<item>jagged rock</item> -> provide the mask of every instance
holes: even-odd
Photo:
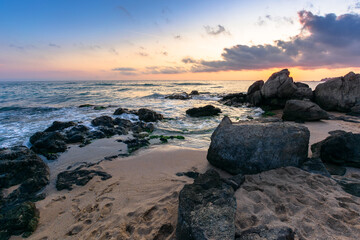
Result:
[[[125,128],[128,129],[130,129],[133,125],[133,124],[130,120],[118,118],[115,118],[114,120],[114,124]]]
[[[356,105],[351,108],[349,113],[347,113],[347,115],[356,116],[360,116],[360,103],[359,101]]]
[[[269,99],[273,98],[288,99],[294,94],[297,88],[297,87],[294,83],[292,78],[288,76],[290,75],[290,73],[287,69],[283,69],[283,70],[279,72],[273,73],[270,77],[264,84],[261,89],[261,93],[263,97]]]
[[[191,91],[190,95],[200,95],[200,93],[196,90],[192,90],[194,91]]]
[[[199,173],[194,171],[190,171],[186,172],[179,172],[175,174],[178,176],[186,176],[190,178],[195,179],[199,176]]]
[[[299,88],[310,88],[309,85],[301,82],[294,82],[295,85]]]
[[[303,99],[313,100],[313,92],[311,88],[307,87],[298,87],[291,97],[293,99],[294,99],[305,100]]]
[[[360,181],[358,180],[351,179],[345,178],[341,178],[343,179],[337,180],[337,183],[342,187],[344,191],[354,196],[359,197],[360,197]]]
[[[328,113],[322,109],[316,104],[312,102],[304,100],[288,100],[283,111],[282,119],[286,121],[317,121],[323,119],[328,119],[329,117]]]
[[[266,226],[260,226],[258,227],[249,229],[240,233],[236,236],[235,240],[294,240],[295,238],[295,233],[291,228],[287,227],[280,227],[270,228],[270,229]]]
[[[324,109],[329,111],[332,110],[344,112],[350,112],[351,108],[360,103],[360,74],[356,74],[351,72],[344,76],[332,79],[320,84],[316,87],[314,92],[315,100],[318,105]]]
[[[200,175],[195,179],[193,184],[188,184],[180,191],[179,198],[178,223],[177,222],[176,235],[177,239],[186,240],[205,240],[210,239],[233,240],[235,235],[235,226],[234,221],[236,209],[236,201],[234,197],[234,191],[232,187],[223,181],[215,170],[209,170],[205,173]]]
[[[186,113],[187,114],[192,117],[198,117],[209,116],[220,115],[218,114],[222,112],[221,111],[220,109],[215,107],[211,105],[207,105],[207,106],[196,108],[192,108],[187,110]]]
[[[245,179],[245,176],[242,174],[238,174],[236,175],[235,175],[227,179],[224,179],[224,181],[228,184],[233,187],[234,191],[235,191],[240,188],[240,186],[244,183]]]
[[[73,127],[66,132],[66,143],[80,143],[82,142],[90,135],[89,128],[83,125],[79,125],[74,127]]]
[[[165,96],[166,99],[171,99],[186,100],[191,99],[191,96],[185,92],[181,93],[174,93],[170,95]]]
[[[136,138],[132,139],[124,141],[128,148],[128,152],[131,153],[143,147],[150,145],[150,143],[148,140],[144,139],[141,139]]]
[[[140,120],[142,121],[149,122],[155,122],[163,119],[163,115],[155,112],[155,111],[149,109],[143,108],[142,108],[138,110],[137,115],[138,115]]]
[[[260,106],[262,103],[262,99],[261,90],[262,86],[263,88],[264,82],[263,80],[260,80],[255,82],[248,88],[247,97],[247,101],[253,105],[256,106]]]
[[[66,138],[62,133],[58,132],[38,132],[31,136],[30,139],[30,143],[33,145],[31,149],[35,151],[37,153],[41,154],[45,156],[49,159],[54,159],[51,157],[57,157],[55,153],[63,152],[67,150],[66,143]]]
[[[261,123],[256,121],[252,122],[245,122],[233,124],[227,116],[222,121],[211,136],[211,143],[208,151],[207,158],[211,164],[232,174],[252,174],[276,168],[288,166],[298,166],[307,159],[309,139],[310,135],[309,131],[306,127],[296,124],[278,122],[266,123]]]
[[[233,94],[228,94],[222,97],[222,99],[218,101],[221,103],[228,106],[232,106],[236,107],[241,106],[246,102],[246,94],[244,93],[231,93]]]
[[[137,114],[137,111],[135,110],[130,110],[126,108],[118,108],[118,110],[117,108],[113,114],[114,115],[120,115],[125,113],[128,114]]]
[[[54,121],[51,126],[46,129],[45,132],[49,132],[63,130],[70,127],[74,126],[78,125],[77,124],[71,121],[67,122]]]
[[[263,80],[259,80],[255,82],[248,88],[247,95],[250,95],[256,92],[257,91],[261,90],[262,86],[263,88],[264,82]]]
[[[313,144],[311,148],[314,157],[320,157],[323,162],[337,164],[337,165],[346,166],[356,167],[360,168],[360,134],[355,134],[348,132],[338,130],[338,131],[329,132],[331,135],[324,140],[320,142]]]
[[[16,146],[11,148],[4,148],[0,149],[0,192],[6,188],[20,184],[21,185],[2,200],[6,204],[31,200],[36,198],[36,194],[49,183],[49,170],[46,164],[31,150],[24,146]]]
[[[100,176],[102,180],[106,180],[112,177],[111,175],[105,172],[101,171],[94,170],[82,169],[82,167],[80,167],[76,169],[71,171],[65,171],[58,174],[56,183],[56,187],[58,191],[65,189],[70,190],[72,190],[74,184],[78,185],[79,186],[83,186],[87,184],[92,178],[96,176]]]
[[[102,117],[98,117],[92,120],[91,123],[94,126],[99,126],[114,127],[114,123],[112,118],[108,116],[100,116]]]
[[[302,169],[305,171],[312,173],[319,174],[324,176],[331,177],[331,176],[327,169],[323,163],[319,158],[311,158],[301,164],[300,167]]]
[[[5,240],[9,239],[13,235],[22,235],[23,237],[27,237],[31,235],[36,229],[38,224],[39,218],[39,212],[36,208],[34,202],[24,202],[19,204],[11,206],[6,207],[2,207],[0,211],[0,239]]]

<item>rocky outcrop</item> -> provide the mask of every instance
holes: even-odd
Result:
[[[126,108],[118,108],[118,110],[117,108],[113,114],[114,115],[120,115],[125,113],[126,114],[135,114],[136,116],[137,112],[136,110],[130,110]]]
[[[356,116],[360,116],[360,102],[359,102],[349,110],[351,111],[347,113],[347,115]]]
[[[63,130],[70,127],[74,126],[78,125],[77,124],[71,121],[67,122],[54,121],[51,126],[46,129],[45,132],[51,132],[56,131]]]
[[[57,154],[55,153],[65,152],[67,148],[66,143],[66,138],[63,133],[57,132],[37,132],[32,136],[30,138],[30,142],[32,145],[31,149],[35,152],[43,155],[47,157],[48,159],[52,160],[57,158]]]
[[[188,94],[192,96],[199,95],[201,94],[196,90],[192,90],[190,94]]]
[[[181,93],[175,93],[165,96],[166,99],[170,99],[185,100],[191,99],[191,96],[185,92]]]
[[[304,162],[300,165],[300,168],[305,171],[316,174],[319,174],[324,176],[329,177],[331,176],[327,169],[323,163],[319,158],[310,158]]]
[[[252,228],[250,229],[237,234],[235,240],[294,240],[295,238],[295,233],[291,228],[287,227],[280,227],[270,228],[270,229],[266,226],[258,226],[260,227]]]
[[[102,116],[98,117],[92,120],[91,123],[94,126],[99,126],[114,127],[114,123],[112,118],[109,116]]]
[[[294,93],[291,97],[291,99],[297,99],[302,100],[306,99],[309,100],[313,100],[313,93],[312,89],[307,86],[308,87],[298,87]],[[297,85],[295,82],[296,86],[303,86],[301,85]]]
[[[149,122],[155,122],[163,119],[163,115],[155,112],[155,111],[149,109],[143,108],[142,108],[138,110],[137,115],[138,115],[140,120],[142,121]]]
[[[261,88],[263,87],[264,83],[263,79],[258,81],[254,82],[248,89],[247,93],[247,97],[246,98],[248,102],[255,106],[260,106],[262,102]]]
[[[236,203],[233,188],[224,181],[215,170],[209,170],[205,173],[200,175],[195,180],[193,184],[188,184],[180,191],[179,198],[178,223],[177,222],[176,235],[177,239],[186,240],[203,240],[212,239],[233,240],[235,235],[235,228],[234,221],[236,209]]]
[[[9,239],[11,235],[19,235],[23,234],[24,238],[28,236],[36,229],[39,215],[34,203],[28,201],[37,201],[45,196],[37,194],[49,183],[49,170],[47,166],[34,152],[23,146],[16,146],[11,148],[4,148],[0,149],[0,234],[0,239]],[[4,190],[7,192],[6,196],[2,194]]]
[[[211,116],[220,115],[218,114],[222,112],[221,111],[220,109],[215,107],[211,105],[207,105],[207,106],[196,108],[192,108],[187,110],[186,113],[187,114],[192,117],[196,117]]]
[[[360,103],[360,74],[356,74],[351,72],[344,76],[332,79],[320,84],[316,87],[314,92],[315,100],[318,105],[324,109],[329,111],[331,110],[343,112],[350,112],[351,108]]]
[[[227,116],[222,121],[211,136],[211,143],[208,151],[207,158],[211,164],[232,174],[236,174],[240,173],[247,174],[252,174],[281,167],[290,166],[298,166],[307,159],[309,138],[310,134],[308,129],[302,125],[279,122],[265,123],[255,122],[245,122],[237,124],[233,124]]]
[[[360,168],[360,134],[355,134],[348,132],[338,130],[338,131],[329,132],[330,136],[324,140],[320,142],[313,144],[311,148],[314,157],[320,157],[323,162],[327,163],[331,163],[343,166],[348,166]]]
[[[219,100],[219,102],[225,105],[230,106],[239,107],[244,105],[245,102],[246,104],[246,96],[248,96],[244,93],[231,93],[233,94],[228,94],[222,97],[223,98]]]
[[[308,121],[317,121],[323,119],[328,119],[329,117],[328,113],[322,109],[316,104],[310,101],[302,100],[288,100],[283,111],[282,119],[286,121],[301,121],[299,122]]]

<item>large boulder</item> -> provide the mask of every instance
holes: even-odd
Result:
[[[262,101],[261,88],[263,87],[264,83],[264,81],[262,80],[260,80],[255,82],[248,88],[247,97],[247,101],[252,104],[252,105],[257,106],[261,105]]]
[[[360,134],[356,134],[339,130],[337,131],[329,132],[330,136],[324,140],[320,142],[313,144],[311,148],[314,157],[320,157],[323,162],[327,163],[331,163],[344,166],[348,166],[360,168]]]
[[[302,100],[304,99],[313,100],[313,92],[311,88],[307,87],[298,87],[291,97],[291,99],[298,99]],[[298,85],[301,86],[303,85]]]
[[[343,77],[334,78],[327,81],[318,85],[315,89],[314,94],[316,103],[324,109],[329,111],[330,110],[345,112],[349,112],[355,105],[360,103],[360,74],[356,74],[351,72]]]
[[[273,73],[270,77],[261,88],[261,93],[264,98],[269,99],[273,98],[288,99],[294,94],[297,89],[297,87],[294,83],[292,78],[288,76],[290,75],[290,73],[287,69],[283,69],[283,70],[279,72]]]
[[[328,113],[322,109],[316,104],[312,102],[304,100],[288,100],[283,111],[282,119],[286,121],[317,121],[323,119],[328,119],[329,117]]]
[[[51,126],[46,129],[45,132],[49,132],[63,130],[72,126],[76,126],[77,125],[76,123],[71,121],[67,122],[54,121]]]
[[[196,108],[192,108],[187,110],[186,113],[187,114],[192,117],[196,117],[211,116],[220,115],[218,114],[222,112],[221,111],[220,109],[215,107],[211,105],[207,105],[207,106]]]
[[[65,152],[67,148],[66,143],[66,138],[62,133],[58,132],[37,132],[32,136],[30,138],[30,143],[32,144],[32,148],[31,149],[37,153],[41,154],[45,156],[49,159],[53,159],[57,157],[56,153],[63,152]]]
[[[188,184],[180,191],[179,198],[178,223],[177,222],[176,235],[177,239],[186,240],[205,240],[210,239],[233,240],[235,236],[235,223],[236,201],[234,195],[234,191],[232,187],[223,180],[215,170],[208,170],[205,174],[201,174],[195,180],[193,184]]]
[[[144,108],[142,108],[138,110],[137,115],[138,115],[140,120],[147,122],[155,122],[163,119],[163,115],[156,112],[152,110]]]
[[[246,96],[248,96],[244,93],[232,93],[224,96],[218,101],[221,103],[228,106],[232,106],[236,107],[243,106],[246,101]]]
[[[98,117],[92,120],[91,123],[94,126],[99,126],[114,127],[114,123],[112,118],[109,116],[102,116]]]
[[[281,167],[290,166],[298,166],[307,159],[309,139],[310,135],[309,130],[305,127],[300,125],[280,122],[275,122],[263,123],[254,121],[250,122],[245,122],[234,125],[228,117],[224,117],[222,121],[211,136],[211,143],[208,151],[207,158],[211,164],[232,174],[236,174],[240,173],[247,174],[253,174]]]

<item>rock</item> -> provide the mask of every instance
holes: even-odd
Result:
[[[100,116],[102,117],[98,117],[92,120],[91,123],[94,126],[99,126],[114,127],[114,123],[112,118],[108,116]]]
[[[314,94],[316,103],[325,110],[329,111],[331,110],[343,112],[347,112],[351,111],[351,108],[360,103],[360,74],[356,74],[351,72],[344,76],[332,79],[318,85],[315,89]]]
[[[229,185],[233,187],[234,191],[235,191],[240,188],[240,186],[244,183],[245,179],[245,176],[242,174],[238,174],[236,175],[231,177],[227,179],[224,179],[225,182]]]
[[[41,154],[45,156],[49,159],[53,159],[53,157],[57,157],[58,156],[54,153],[65,152],[67,148],[66,145],[66,138],[62,133],[58,132],[38,132],[31,136],[30,139],[30,143],[33,145],[31,149],[37,153]]]
[[[228,94],[222,97],[222,99],[218,101],[224,105],[238,107],[243,105],[246,101],[246,94],[244,93],[234,93],[232,94]]]
[[[291,97],[293,99],[294,99],[305,100],[303,99],[313,100],[313,92],[311,88],[307,87],[298,87]]]
[[[294,82],[295,85],[299,88],[310,88],[309,85],[301,82]]]
[[[343,166],[347,166],[360,168],[360,134],[355,134],[348,132],[338,130],[338,131],[329,132],[331,135],[324,140],[320,142],[313,144],[311,148],[314,157],[320,157],[323,162],[327,163],[331,163]]]
[[[118,118],[115,118],[114,120],[114,124],[125,128],[128,129],[130,129],[133,125],[133,124],[130,120]]]
[[[72,236],[77,234],[83,230],[83,226],[81,225],[77,225],[73,227],[67,234],[68,236]]]
[[[332,175],[336,175],[341,176],[345,175],[347,170],[346,168],[341,166],[329,163],[325,163],[324,165],[329,173]]]
[[[169,236],[173,233],[174,229],[173,225],[169,223],[162,225],[153,239],[154,240],[166,240],[168,237]]]
[[[117,108],[113,114],[114,115],[120,115],[125,113],[126,114],[137,114],[137,111],[135,110],[130,110],[126,108],[118,108],[118,110]]]
[[[256,92],[257,91],[261,90],[262,86],[263,88],[264,82],[263,80],[259,80],[255,82],[248,88],[247,95],[250,95]]]
[[[46,129],[45,132],[49,132],[63,130],[70,127],[77,125],[77,124],[71,121],[67,122],[54,121],[51,126]]]
[[[283,111],[282,119],[286,121],[317,121],[323,119],[328,119],[329,117],[328,113],[322,109],[316,104],[312,102],[304,100],[288,100]]]
[[[155,112],[155,111],[149,109],[143,108],[142,108],[138,110],[137,115],[138,115],[140,120],[142,121],[149,122],[155,122],[163,119],[163,115]]]
[[[338,184],[342,187],[344,191],[354,196],[359,197],[360,197],[360,181],[356,180],[348,179],[349,178],[344,178],[340,180],[337,180]]]
[[[211,105],[207,105],[207,106],[196,108],[192,108],[187,110],[186,113],[187,114],[192,117],[198,117],[209,116],[220,115],[218,114],[222,112],[221,111],[220,109],[215,107]]]
[[[351,108],[349,113],[347,113],[347,115],[356,116],[360,116],[360,101],[359,103]]]
[[[290,75],[290,73],[287,69],[283,69],[283,70],[279,72],[273,73],[270,77],[264,84],[261,89],[261,93],[263,97],[269,99],[273,98],[288,99],[294,94],[297,88],[297,87],[294,83],[292,78],[288,76]]]
[[[190,178],[195,179],[199,176],[199,173],[194,171],[190,171],[186,172],[179,172],[175,174],[178,176],[186,176]]]
[[[143,147],[150,145],[150,143],[149,141],[145,139],[141,139],[135,138],[136,139],[132,139],[124,141],[125,144],[127,144],[129,154]]]
[[[178,223],[177,222],[176,235],[177,239],[186,240],[205,240],[210,239],[233,240],[235,235],[235,228],[234,221],[236,209],[236,201],[234,197],[234,189],[223,181],[215,170],[209,170],[205,173],[200,175],[195,179],[193,184],[188,184],[180,191],[179,198]]]
[[[83,108],[94,107],[94,105],[90,104],[82,104],[84,105],[79,105],[79,108]]]
[[[165,96],[166,99],[171,99],[186,100],[191,99],[191,96],[185,92],[181,93],[174,93],[170,95]]]
[[[327,169],[324,165],[322,161],[318,158],[311,158],[301,164],[300,167],[303,170],[308,172],[322,175],[327,177],[331,177],[331,176]]]
[[[58,174],[56,184],[56,189],[59,191],[64,189],[71,190],[72,190],[74,184],[78,185],[79,186],[83,186],[87,184],[92,178],[96,176],[100,176],[103,181],[108,179],[112,177],[111,175],[105,172],[101,171],[94,170],[82,169],[82,167],[80,167],[76,169],[71,171],[65,171]]]
[[[277,227],[269,229],[267,226],[258,226],[260,227],[252,228],[250,229],[242,232],[236,236],[235,240],[294,240],[295,238],[295,233],[291,228],[287,227]]]
[[[80,143],[85,141],[86,137],[90,137],[88,136],[90,135],[89,128],[83,125],[79,125],[69,129],[66,133],[66,143]]]
[[[263,87],[264,83],[264,81],[262,80],[261,80],[254,82],[248,89],[247,93],[247,97],[246,100],[250,103],[255,106],[260,106],[262,102],[261,88]]]
[[[49,170],[46,164],[31,150],[24,146],[17,146],[10,148],[4,148],[0,149],[0,192],[4,189],[12,186],[21,185],[2,200],[7,204],[32,200],[36,198],[36,194],[49,183]]]
[[[222,121],[211,136],[211,143],[208,151],[207,158],[211,164],[232,174],[253,174],[272,169],[288,166],[293,166],[297,167],[307,159],[309,138],[310,134],[306,127],[296,124],[277,122],[262,123],[257,121],[251,122],[245,122],[233,124],[227,116]]]
[[[9,239],[11,235],[18,235],[22,234],[23,237],[27,237],[31,235],[36,229],[38,224],[39,218],[39,212],[36,208],[34,203],[30,202],[25,202],[12,206],[6,207],[2,207],[0,211],[0,237],[2,240]]]
[[[103,110],[107,108],[108,107],[102,106],[96,106],[92,108],[95,110]]]
[[[194,91],[191,91],[190,95],[200,95],[200,93],[196,90],[192,90]]]

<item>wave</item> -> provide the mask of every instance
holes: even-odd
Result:
[[[127,84],[124,86],[160,86],[162,85],[155,84],[151,84],[145,83],[147,84],[141,84],[136,83],[132,84]]]
[[[150,98],[161,99],[165,97],[165,95],[156,93],[153,94],[141,97],[144,98]]]
[[[117,90],[118,92],[129,91],[133,89],[130,88],[122,88]]]
[[[54,111],[59,110],[59,108],[47,107],[24,107],[11,106],[7,107],[4,107],[0,108],[0,112],[5,112],[16,111],[36,112],[42,112],[42,113]]]
[[[206,85],[211,85],[213,84],[205,83],[174,83],[174,85],[183,86],[191,86]]]

